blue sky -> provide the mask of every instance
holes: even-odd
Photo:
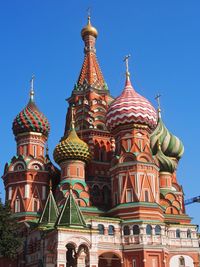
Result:
[[[14,156],[16,151],[16,146],[11,128],[13,119],[26,104],[28,100],[29,88],[29,81],[33,73],[36,77],[35,84],[36,102],[41,111],[48,117],[51,125],[51,133],[49,139],[50,154],[63,134],[67,107],[66,98],[70,96],[73,87],[78,77],[83,59],[83,44],[80,34],[81,29],[86,23],[86,9],[91,6],[92,24],[98,29],[99,33],[96,47],[100,65],[106,81],[113,96],[119,95],[124,85],[124,77],[125,67],[122,58],[127,54],[131,54],[130,68],[132,83],[138,92],[149,99],[156,106],[154,98],[157,93],[161,93],[162,116],[167,128],[184,142],[185,152],[179,164],[178,179],[183,186],[186,199],[200,194],[199,156],[200,146],[199,138],[200,126],[199,122],[200,110],[199,106],[200,88],[200,18],[199,14],[200,4],[199,0],[170,0],[166,1],[158,0],[95,1],[81,0],[8,0],[0,2],[0,32],[1,36],[0,49],[0,123],[1,127],[0,142],[0,172],[3,173],[4,164]],[[200,204],[194,204],[187,207],[189,215],[194,218],[193,222],[200,225]],[[2,196],[4,196],[3,184],[1,180],[0,189]]]

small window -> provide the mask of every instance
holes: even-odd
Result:
[[[139,235],[140,233],[140,229],[138,225],[134,225],[133,228],[133,235]]]
[[[123,229],[123,234],[126,235],[130,235],[130,229],[128,225],[125,225]]]
[[[30,185],[29,184],[25,184],[24,193],[24,198],[29,198],[30,194]]]
[[[104,235],[104,225],[100,224],[98,224],[98,226],[99,234]]]
[[[155,230],[155,235],[161,235],[161,227],[158,225],[156,225]]]
[[[131,139],[127,139],[127,150],[130,151],[131,149],[132,144],[131,143]]]
[[[109,225],[108,230],[108,235],[114,235],[114,226],[113,225]]]
[[[11,200],[12,198],[12,187],[9,187],[8,192],[8,200]]]
[[[176,238],[180,238],[180,229],[177,229],[176,232]]]
[[[151,225],[147,225],[146,228],[146,234],[148,235],[152,235],[152,226]]]

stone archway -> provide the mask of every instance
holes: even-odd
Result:
[[[121,264],[121,258],[112,252],[108,252],[104,253],[99,256],[99,260],[98,267],[119,267],[123,266]]]

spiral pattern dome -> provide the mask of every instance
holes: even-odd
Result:
[[[114,100],[111,104],[109,108],[107,113],[106,122],[107,126],[111,131],[119,125],[122,125],[130,123],[136,123],[146,125],[150,128],[151,131],[155,129],[157,124],[157,112],[149,101],[134,90],[130,81],[129,75],[127,75],[125,87],[121,95]]]
[[[167,156],[162,153],[164,152],[162,152],[160,144],[158,144],[158,150],[156,154],[156,157],[159,163],[160,172],[166,172],[173,173],[175,170],[177,166],[178,161],[175,159]]]
[[[165,126],[162,120],[160,114],[159,116],[158,123],[157,127],[150,137],[150,140],[151,148],[154,156],[157,153],[158,149],[158,142],[160,142],[162,152],[166,155],[166,156],[175,158],[178,160],[180,159],[184,152],[184,147],[182,143],[179,138],[174,135],[171,134]]]
[[[91,156],[88,145],[83,141],[79,138],[74,128],[73,126],[69,133],[68,137],[64,137],[61,141],[56,147],[53,154],[55,162],[59,164],[64,161],[73,159],[74,160],[79,160],[84,161],[86,162],[90,160]]]
[[[43,113],[39,111],[36,105],[33,100],[30,99],[29,103],[27,105],[16,117],[13,122],[13,127],[12,125],[13,132],[15,136],[22,133],[33,132],[41,133],[47,137],[49,133],[50,129],[50,125],[47,119]]]

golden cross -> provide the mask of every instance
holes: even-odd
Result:
[[[30,81],[31,86],[30,91],[30,98],[32,102],[34,99],[34,81],[35,77],[33,74]]]

